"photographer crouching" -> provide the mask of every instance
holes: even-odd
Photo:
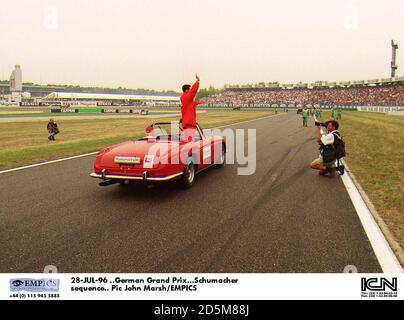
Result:
[[[310,166],[312,169],[319,170],[319,175],[324,175],[329,174],[330,177],[337,177],[337,170],[341,176],[344,174],[344,166],[339,163],[340,159],[345,156],[345,144],[341,137],[340,133],[338,132],[339,124],[337,121],[333,120],[328,121],[324,123],[318,122],[315,117],[315,125],[319,127],[316,133],[316,139],[320,146],[320,154],[318,158],[311,162]],[[327,129],[325,131],[323,127]]]

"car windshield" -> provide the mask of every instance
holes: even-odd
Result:
[[[153,125],[153,129],[149,134],[149,135],[158,139],[179,139],[181,135],[182,128],[180,126],[179,122],[172,122],[170,123],[159,124],[155,124]]]

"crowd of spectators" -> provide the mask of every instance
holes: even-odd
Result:
[[[250,104],[254,103],[261,104],[313,104],[328,105],[377,106],[404,106],[404,85],[392,85],[390,86],[364,87],[334,88],[308,89],[278,89],[256,90],[252,89],[242,90],[234,90],[228,89],[222,93],[213,95],[205,99],[206,103],[211,104]]]

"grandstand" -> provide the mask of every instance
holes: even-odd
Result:
[[[295,105],[299,104],[324,105],[353,106],[404,106],[404,77],[396,78],[354,81],[338,82],[332,82],[320,81],[313,83],[281,84],[277,82],[271,83],[264,83],[241,85],[226,85],[224,92],[210,96],[206,99],[207,105],[249,105],[262,104],[266,105],[279,104],[290,104]]]
[[[317,81],[313,83],[302,83],[302,82],[291,84],[281,84],[278,82],[261,82],[254,84],[236,85],[238,84],[233,85],[229,84],[225,86],[225,90],[241,90],[252,89],[256,90],[263,89],[295,89],[306,88],[310,89],[317,88],[337,88],[360,87],[368,87],[391,85],[404,85],[404,77],[397,77],[395,78],[375,79],[371,80],[349,81],[334,82],[322,81]]]

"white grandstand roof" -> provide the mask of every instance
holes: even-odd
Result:
[[[163,96],[141,95],[137,95],[113,94],[91,93],[84,93],[62,92],[53,92],[45,97],[48,99],[66,99],[75,100],[79,99],[96,100],[133,100],[156,101],[162,101],[179,102],[179,97],[171,96]]]

